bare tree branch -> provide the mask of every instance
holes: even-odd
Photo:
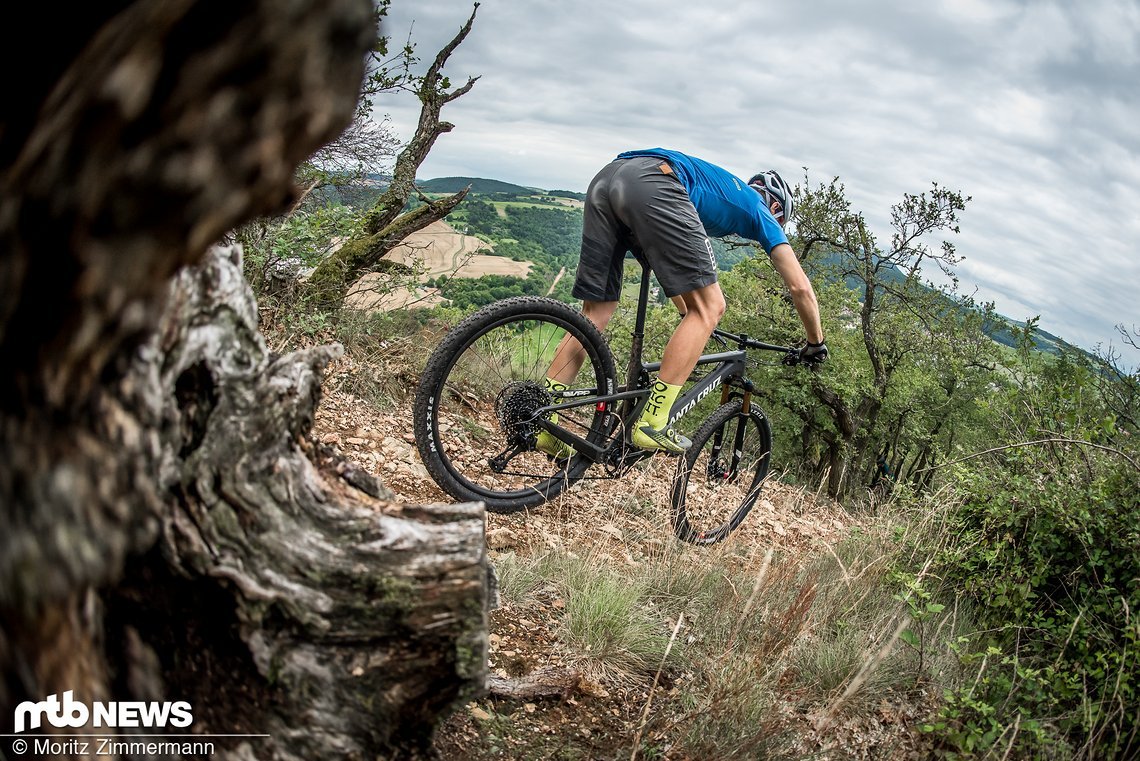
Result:
[[[442,107],[470,91],[478,77],[470,77],[463,86],[447,91],[448,83],[441,72],[449,57],[471,31],[479,4],[475,3],[470,17],[456,35],[439,52],[419,83],[417,95],[421,103],[421,110],[416,132],[396,160],[393,177],[387,188],[364,217],[364,236],[349,243],[320,263],[308,280],[326,306],[339,305],[350,285],[401,241],[404,236],[446,216],[465,197],[466,189],[447,199],[432,203],[401,216],[403,209],[415,189],[416,174],[439,136],[454,129],[454,125],[441,120]]]
[[[1140,471],[1140,463],[1119,449],[1083,440],[1060,437],[1054,437],[1011,444],[980,451],[964,457],[912,472],[912,475],[927,471],[939,469],[990,454],[1012,449],[1055,444],[1067,444],[1083,446],[1108,452],[1116,455],[1127,461],[1135,469]]]

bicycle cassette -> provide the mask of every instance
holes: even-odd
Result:
[[[495,402],[495,413],[501,428],[512,445],[522,445],[533,442],[539,429],[536,423],[537,410],[551,404],[552,400],[548,392],[538,383],[532,380],[512,382],[503,388],[498,395]]]

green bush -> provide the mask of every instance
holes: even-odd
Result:
[[[932,725],[953,749],[969,754],[993,743],[1036,755],[1049,744],[1062,743],[1075,757],[1132,758],[1140,751],[1140,663],[1140,473],[1128,457],[1087,446],[1054,443],[1008,451],[999,465],[959,475],[965,499],[949,528],[956,541],[941,558],[946,581],[976,600],[980,634],[964,644],[963,658],[977,669],[977,681],[949,694],[941,721]]]

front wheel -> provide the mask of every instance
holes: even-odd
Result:
[[[739,526],[757,501],[770,465],[771,429],[763,412],[754,403],[747,414],[742,411],[742,399],[736,398],[717,408],[692,436],[692,446],[680,460],[671,492],[672,522],[675,534],[684,541],[704,545],[720,542]]]
[[[535,506],[555,497],[583,475],[590,462],[581,455],[559,459],[537,450],[536,443],[541,430],[538,409],[555,404],[572,404],[557,416],[557,425],[596,445],[605,440],[612,417],[606,406],[592,401],[593,397],[612,392],[615,374],[612,355],[601,333],[583,314],[560,302],[541,297],[516,297],[497,302],[474,312],[449,332],[428,360],[415,399],[413,429],[420,456],[433,479],[450,495],[463,501],[483,501],[490,512],[512,512]],[[544,383],[559,343],[569,335],[583,347],[583,365],[570,389],[552,393]]]

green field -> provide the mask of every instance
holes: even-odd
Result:
[[[540,369],[549,365],[553,358],[558,345],[565,333],[562,329],[548,323],[542,323],[520,335],[515,345],[512,360],[514,367],[530,375],[535,368]]]

